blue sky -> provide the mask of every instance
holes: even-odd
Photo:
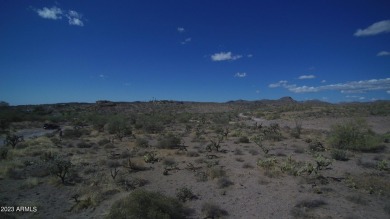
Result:
[[[253,100],[278,98],[289,95],[297,100],[319,99],[331,102],[350,101],[370,101],[380,99],[390,99],[390,2],[386,0],[353,0],[283,1],[277,0],[257,1],[187,0],[167,1],[163,0],[147,1],[72,1],[48,1],[2,0],[0,4],[0,99],[13,105],[67,102],[91,102],[104,99],[116,101],[145,101],[156,99],[221,102],[240,99]]]

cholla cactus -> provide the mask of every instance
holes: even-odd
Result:
[[[269,149],[265,146],[263,144],[264,137],[262,135],[258,135],[253,138],[251,140],[262,149],[265,154],[267,155],[269,151]]]
[[[150,163],[154,164],[153,163],[158,161],[158,159],[156,157],[156,153],[152,152],[149,152],[145,154],[144,156],[144,160],[146,163]]]

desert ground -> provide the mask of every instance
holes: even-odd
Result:
[[[204,103],[171,101],[121,102],[99,101],[95,103],[69,103],[33,106],[5,106],[0,108],[0,197],[1,209],[0,218],[349,218],[390,218],[390,101],[380,101],[365,103],[346,103],[332,104],[319,101],[298,102],[288,97],[277,100],[249,101],[232,101],[225,103]],[[58,128],[44,129],[44,124],[58,124]]]

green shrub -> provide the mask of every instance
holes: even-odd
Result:
[[[320,152],[325,151],[325,148],[321,142],[317,140],[313,141],[312,140],[309,144],[309,149],[312,151],[316,152]]]
[[[263,159],[265,160],[260,159],[257,161],[257,165],[262,167],[267,170],[269,170],[275,167],[275,166],[277,162],[276,158],[275,157],[271,157],[269,158]]]
[[[114,134],[116,138],[122,141],[123,138],[127,136],[132,136],[132,130],[129,123],[125,120],[127,119],[123,117],[116,117],[109,121],[107,125],[107,130],[110,134]]]
[[[183,202],[187,202],[185,201],[191,200],[197,197],[193,194],[192,190],[186,187],[183,187],[179,189],[178,188],[176,196],[178,200],[182,201]]]
[[[299,120],[295,120],[295,126],[291,132],[292,133],[290,133],[292,137],[296,138],[300,138],[300,136],[302,132],[302,122]]]
[[[172,134],[168,134],[168,135],[162,137],[159,141],[157,146],[158,148],[169,149],[175,148],[180,145],[181,141],[182,140],[178,137]]]
[[[65,179],[70,170],[71,166],[72,168],[72,163],[67,159],[66,159],[63,157],[59,156],[55,156],[54,158],[48,161],[49,169],[52,174],[58,176],[61,180],[64,185],[65,183]]]
[[[347,154],[345,150],[335,149],[337,150],[333,150],[331,153],[332,158],[339,161],[347,161],[348,159],[348,158]]]
[[[116,219],[119,218],[140,218],[147,219],[164,218],[162,219],[169,218],[176,219],[185,218],[185,210],[182,204],[176,199],[162,195],[160,193],[142,190],[136,190],[128,196],[122,199],[117,201],[113,204],[107,217],[108,218]]]
[[[329,139],[330,144],[335,148],[366,152],[371,152],[380,150],[384,148],[384,146],[380,144],[380,139],[368,126],[365,120],[356,119],[356,120],[348,122],[344,124],[340,124],[332,126],[330,134]]]

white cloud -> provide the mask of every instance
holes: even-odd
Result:
[[[183,27],[179,27],[178,26],[177,31],[181,33],[185,32],[185,29]]]
[[[389,56],[390,54],[390,52],[386,51],[382,51],[378,53],[377,56]]]
[[[360,37],[363,36],[370,36],[379,34],[384,33],[390,32],[390,20],[384,20],[375,23],[364,29],[358,29],[354,34],[354,36]]]
[[[221,61],[232,60],[236,60],[242,58],[242,55],[232,55],[232,53],[230,52],[219,52],[221,53],[216,53],[212,55],[211,54],[211,59],[214,61]]]
[[[243,78],[247,76],[247,73],[243,72],[243,73],[238,72],[233,76],[236,77]]]
[[[252,58],[253,56],[253,54],[248,54],[247,56],[248,58]]]
[[[273,88],[282,87],[280,86],[284,87],[287,86],[288,81],[284,80],[282,80],[278,82],[273,84],[271,84],[267,87]]]
[[[190,38],[186,38],[185,40],[180,43],[183,45],[184,45],[192,41],[192,39]]]
[[[322,80],[321,83],[326,83],[326,80]]]
[[[66,14],[64,11],[64,10],[55,6],[54,6],[51,8],[44,7],[43,9],[37,9],[35,10],[41,18],[57,20],[62,19],[62,16],[64,16],[68,18],[68,21],[69,25],[84,26],[84,22],[82,20],[82,15],[79,13],[73,10],[69,10]]]
[[[83,26],[84,26],[84,24],[82,20],[80,19],[82,19],[82,15],[79,13],[75,11],[71,10],[66,14],[67,19],[68,17],[69,23],[70,25]]]
[[[390,90],[387,90],[387,93],[390,94]]]
[[[316,77],[313,75],[303,75],[299,77],[300,80],[307,79],[313,79]]]
[[[280,81],[277,83],[268,85],[271,88],[282,87],[287,89],[292,92],[297,93],[305,93],[325,91],[330,90],[334,90],[339,91],[342,93],[346,93],[350,94],[357,93],[365,93],[369,91],[380,90],[390,90],[390,78],[383,79],[373,79],[369,80],[353,81],[344,83],[332,84],[320,86],[299,86],[299,87],[294,84],[288,84],[287,81]]]
[[[43,9],[37,9],[35,10],[38,14],[41,17],[47,19],[54,19],[52,20],[62,19],[62,15],[63,13],[61,9],[55,6],[54,6],[51,8],[44,7]]]

